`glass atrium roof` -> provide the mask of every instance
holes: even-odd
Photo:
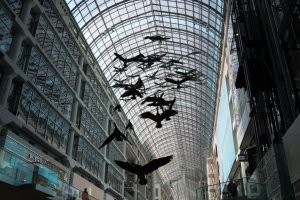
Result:
[[[223,27],[223,0],[104,0],[66,0],[76,20],[111,86],[117,84],[119,80],[127,84],[135,84],[140,76],[146,89],[143,98],[138,97],[134,100],[130,99],[121,99],[121,95],[125,92],[124,88],[113,88],[125,113],[132,123],[138,136],[148,153],[154,158],[173,155],[173,160],[164,167],[158,169],[164,183],[172,182],[172,192],[180,199],[194,199],[196,189],[202,176],[206,175],[206,155],[212,135],[214,119],[218,78]],[[158,96],[162,94],[164,99],[170,101],[176,98],[173,109],[178,111],[177,115],[173,116],[170,121],[162,121],[162,128],[156,128],[156,122],[149,119],[141,119],[140,114],[147,111],[151,112],[155,115],[157,111],[156,107],[140,103],[148,96],[153,96],[155,92]],[[131,62],[123,73],[116,72],[116,68],[122,68],[124,63],[113,54],[117,53],[128,59],[141,53],[148,58],[154,55],[163,55],[160,61],[149,66],[136,62]],[[178,89],[173,83],[167,82],[165,78],[180,80],[192,74],[192,79],[181,84],[182,88]],[[171,38],[161,42],[144,39],[144,37],[157,35]],[[171,59],[182,62],[169,64]]]

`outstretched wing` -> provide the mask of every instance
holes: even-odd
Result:
[[[187,76],[178,82],[183,83],[192,79],[192,77],[191,76]]]
[[[171,117],[172,116],[176,115],[178,112],[179,111],[173,110],[165,110],[161,115],[163,119],[167,119]]]
[[[142,93],[140,91],[136,90],[134,91],[135,93],[135,95],[139,96],[141,99],[143,97]]]
[[[150,173],[155,170],[164,165],[165,165],[171,161],[173,157],[173,155],[165,157],[164,157],[156,159],[155,159],[151,161],[147,164],[142,167],[143,172],[146,174]]]
[[[100,149],[111,142],[116,136],[115,132],[114,134],[113,132],[103,143],[98,149]]]
[[[121,96],[122,97],[126,97],[130,96],[134,94],[132,90],[128,90],[124,92]]]
[[[140,79],[140,76],[135,84],[135,88],[139,88],[143,87],[144,84],[141,78]]]
[[[114,53],[115,56],[122,61],[125,62],[125,58],[123,58],[120,54],[116,53]]]
[[[174,60],[171,62],[179,64],[183,64],[184,63],[178,60]]]
[[[114,107],[114,111],[118,111],[121,110],[121,106],[122,105],[118,104]]]
[[[155,71],[152,75],[152,77],[155,77],[159,70]]]
[[[129,129],[133,129],[133,126],[131,122],[130,123],[130,119],[126,127],[125,126],[125,130]]]
[[[173,97],[175,98],[171,101],[169,101],[169,110],[171,110],[176,100],[176,97]]]
[[[156,115],[152,114],[154,113],[149,112],[145,112],[139,115],[141,116],[139,117],[144,118],[148,118],[154,121],[158,121],[156,119]]]
[[[177,84],[178,81],[174,80],[170,78],[165,78],[165,81],[175,84]]]
[[[115,163],[123,169],[132,173],[137,174],[137,170],[136,166],[133,165],[127,162],[119,161],[120,160],[115,160]]]
[[[150,96],[146,97],[142,103],[141,102],[142,106],[145,102],[153,102],[157,100],[156,94],[155,96]]]
[[[196,71],[196,69],[192,69],[188,71],[188,74],[192,73]]]

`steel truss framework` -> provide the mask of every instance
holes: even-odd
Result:
[[[117,80],[124,80],[124,83],[135,83],[139,77],[143,80],[146,90],[145,96],[136,100],[125,101],[119,100],[125,113],[134,125],[137,134],[147,152],[154,157],[161,157],[173,154],[175,158],[167,166],[158,169],[164,183],[172,183],[173,192],[180,199],[194,199],[196,195],[196,188],[200,180],[206,173],[206,152],[212,136],[215,110],[217,86],[222,44],[224,0],[177,0],[126,0],[122,1],[114,0],[66,0],[72,13],[76,20],[110,84],[114,85]],[[163,121],[163,128],[157,129],[153,121],[140,118],[141,113],[147,111],[156,112],[156,108],[140,104],[146,96],[149,96],[158,91],[164,93],[164,98],[168,100],[176,99],[173,109],[178,110],[178,114],[169,121]],[[113,67],[122,67],[123,63],[114,56],[115,51],[126,58],[137,56],[140,51],[143,55],[160,54],[166,54],[162,59],[163,63],[173,59],[179,60],[183,63],[168,69],[160,68],[161,63],[156,63],[144,71],[137,67],[136,63],[131,63],[124,73],[116,73]],[[185,72],[195,68],[197,73],[204,77],[204,81],[189,81],[184,83],[185,88],[175,89],[168,87],[159,86],[155,83],[169,84],[163,82],[164,78],[173,74],[176,69]],[[143,39],[146,36],[153,36],[158,35],[172,38],[161,43]],[[124,91],[122,88],[113,88],[118,99]],[[157,79],[150,79],[149,76],[158,70]],[[175,74],[174,79],[179,79]]]

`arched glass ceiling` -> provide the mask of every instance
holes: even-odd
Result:
[[[134,125],[136,133],[147,151],[154,157],[161,157],[173,154],[175,158],[167,166],[160,168],[159,172],[165,184],[172,180],[173,193],[180,199],[194,199],[196,188],[200,179],[206,171],[206,153],[212,134],[215,109],[218,75],[220,62],[221,42],[223,30],[223,0],[123,0],[66,0],[70,8],[93,52],[110,84],[114,85],[118,79],[127,83],[135,83],[139,76],[145,84],[146,93],[142,99],[138,97],[136,100],[120,101],[125,113]],[[157,108],[140,105],[145,97],[153,95],[155,92],[164,93],[164,99],[171,100],[176,99],[173,109],[178,110],[178,114],[169,121],[163,121],[163,127],[159,129],[155,128],[156,123],[148,119],[142,119],[138,116],[143,112],[149,111],[155,114]],[[128,59],[139,54],[139,52],[146,56],[156,54],[166,54],[161,61],[166,63],[171,59],[176,59],[183,63],[174,65],[169,69],[160,67],[163,63],[156,63],[144,71],[135,63],[131,63],[124,73],[116,73],[113,67],[122,67],[123,63],[114,57],[115,52]],[[174,71],[187,72],[192,69],[196,69],[196,73],[200,78],[196,81],[188,81],[182,84],[186,87],[179,89],[172,89],[176,87],[163,79],[169,77],[180,80],[180,75]],[[171,39],[159,43],[144,39],[145,36],[153,36],[160,35]],[[112,88],[119,99],[124,92],[123,88]],[[154,73],[158,71],[156,75],[157,79],[152,79],[148,77]]]

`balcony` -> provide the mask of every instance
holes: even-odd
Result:
[[[37,199],[58,199],[62,200],[73,199],[81,199],[82,191],[81,191],[58,178],[58,174],[44,165],[40,163],[33,163],[26,160],[12,153],[7,150],[0,148],[0,188],[5,188],[3,196],[9,195],[11,199],[20,199],[24,200]],[[97,200],[96,198],[90,197],[91,200]]]
[[[264,184],[257,183],[255,178],[256,177],[252,176],[251,177],[247,177],[233,180],[236,186],[236,192],[232,192],[234,193],[228,191],[228,186],[229,182],[200,187],[197,191],[197,200],[264,200],[268,199],[266,189],[266,185]]]

